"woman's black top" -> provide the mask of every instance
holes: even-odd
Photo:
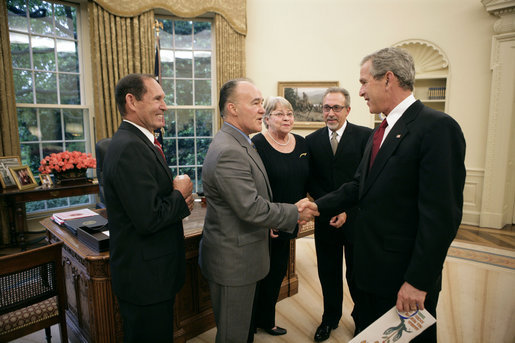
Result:
[[[253,141],[266,169],[270,183],[273,195],[273,202],[294,204],[301,199],[306,197],[307,191],[307,184],[309,173],[309,159],[307,145],[303,137],[295,134],[293,134],[296,142],[294,150],[289,153],[282,153],[273,148],[266,139],[263,134],[259,133],[252,138]],[[280,231],[279,238],[289,239],[296,237],[298,230],[298,226],[292,234]]]

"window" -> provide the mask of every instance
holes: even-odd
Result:
[[[21,149],[22,164],[28,164],[35,175],[40,174],[37,170],[41,159],[50,153],[76,150],[88,153],[90,148],[88,107],[84,105],[84,92],[82,84],[79,21],[79,5],[70,3],[35,0],[7,0],[9,33],[11,45],[12,62]],[[31,212],[87,203],[91,202],[89,196],[78,197],[36,202],[27,204],[27,212]]]
[[[162,18],[158,20],[163,24],[160,36],[161,85],[166,95],[165,100],[168,109],[165,115],[166,124],[163,139],[166,157],[173,174],[188,174],[194,183],[194,192],[199,193],[203,191],[201,180],[202,165],[210,143],[213,137],[215,108],[213,104],[213,45],[212,22],[205,20],[198,20],[192,21]]]

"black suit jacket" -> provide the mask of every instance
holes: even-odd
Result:
[[[347,126],[340,140],[336,153],[333,155],[330,143],[328,128],[326,127],[321,128],[307,136],[306,141],[308,145],[310,161],[310,175],[308,189],[309,193],[315,200],[337,189],[343,184],[352,180],[358,166],[362,158],[369,136],[372,131],[370,128],[356,125],[347,122]],[[317,220],[317,229],[327,227],[329,222],[330,217],[323,213]],[[347,223],[351,223],[355,213],[351,209],[348,213],[348,218]]]
[[[104,188],[110,233],[110,261],[113,291],[116,295],[125,301],[139,305],[146,305],[172,299],[184,283],[185,265],[184,237],[182,219],[190,214],[189,210],[181,193],[173,188],[173,180],[170,170],[156,148],[142,132],[130,123],[123,122],[111,140],[104,162]]]
[[[364,290],[378,294],[392,295],[396,293],[405,280],[416,288],[429,292],[439,291],[441,284],[441,272],[448,248],[455,236],[462,217],[463,191],[465,176],[465,140],[460,127],[456,121],[446,114],[425,106],[417,100],[405,112],[392,128],[378,153],[372,169],[368,170],[372,141],[371,136],[354,180],[341,186],[338,190],[316,201],[321,212],[336,213],[358,203],[358,212],[355,224],[355,279],[357,286]]]

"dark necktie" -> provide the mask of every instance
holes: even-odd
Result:
[[[161,145],[157,139],[158,138],[154,138],[154,144],[157,148],[161,154],[164,160],[166,161],[166,159],[162,148]]]
[[[332,131],[330,142],[333,154],[334,156],[336,152],[338,146],[337,133],[336,131]]]
[[[381,144],[384,134],[385,130],[388,125],[387,121],[388,120],[384,119],[381,124],[378,130],[374,133],[373,140],[372,152],[371,154],[369,168],[371,168],[373,164],[377,154],[380,148]]]

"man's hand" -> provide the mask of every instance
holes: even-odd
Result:
[[[398,293],[396,305],[397,310],[401,312],[408,312],[417,310],[417,307],[420,311],[424,309],[424,303],[427,292],[417,289],[405,281]]]
[[[180,191],[187,204],[190,211],[193,209],[193,204],[194,200],[192,195],[193,185],[188,175],[182,174],[184,175],[179,175],[174,178],[173,183],[174,189]]]
[[[295,204],[297,206],[299,214],[299,224],[304,224],[314,218],[314,216],[318,216],[321,214],[318,212],[318,208],[315,202],[310,202],[308,198],[304,198],[299,201]]]
[[[347,218],[347,214],[344,212],[338,215],[333,217],[329,222],[330,225],[336,228],[339,228],[346,222]]]

